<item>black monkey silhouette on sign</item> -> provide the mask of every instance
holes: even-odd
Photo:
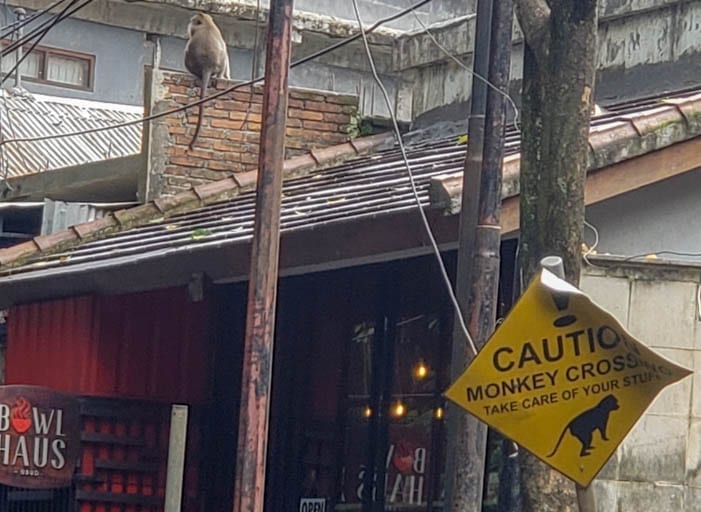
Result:
[[[594,431],[598,430],[601,436],[602,440],[607,441],[606,430],[609,417],[611,412],[619,408],[618,401],[614,395],[610,394],[605,397],[594,407],[584,411],[570,421],[563,430],[552,452],[546,457],[552,457],[558,450],[567,430],[578,439],[582,446],[580,452],[580,456],[586,456],[590,454],[593,435]]]

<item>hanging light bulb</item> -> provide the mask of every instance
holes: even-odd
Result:
[[[363,416],[366,418],[370,418],[372,415],[372,409],[368,406],[366,406],[363,411]]]
[[[404,404],[399,400],[393,406],[391,411],[393,416],[398,418],[403,416],[406,412],[406,408]]]
[[[421,380],[427,377],[429,372],[427,365],[424,362],[421,358],[414,368],[414,377],[419,380]]]
[[[434,412],[434,416],[436,420],[440,420],[443,419],[444,413],[444,409],[441,407],[437,407]]]

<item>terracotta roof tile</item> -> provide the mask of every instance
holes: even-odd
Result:
[[[163,196],[152,201],[156,207],[161,213],[165,214],[172,210],[192,203],[199,200],[192,190],[190,190],[171,196]]]
[[[75,231],[79,238],[84,239],[93,238],[97,234],[118,226],[118,223],[112,215],[107,215],[94,221],[80,224],[73,226],[73,230]]]
[[[675,108],[671,108],[665,105],[648,111],[627,116],[620,116],[625,120],[630,121],[640,136],[644,136],[652,132],[660,129],[660,127],[664,126],[668,123],[674,122],[678,122],[684,118],[682,114]]]
[[[226,197],[232,197],[240,192],[241,184],[239,181],[232,177],[196,186],[193,190],[204,204],[208,204],[219,200],[226,195]],[[251,171],[255,174],[258,174],[254,171]]]
[[[359,155],[368,151],[376,149],[379,147],[391,147],[394,143],[394,133],[384,133],[350,140],[349,143]]]
[[[242,173],[237,173],[233,178],[237,184],[240,189],[250,189],[256,187],[258,173],[255,170]]]
[[[151,202],[145,204],[112,212],[113,215],[122,227],[129,227],[134,225],[143,219],[152,219],[161,216],[161,212],[159,208]]]
[[[701,93],[693,96],[682,98],[673,98],[664,100],[664,102],[675,106],[684,117],[689,125],[689,129],[701,130]]]
[[[39,250],[37,245],[34,240],[31,240],[0,250],[0,266],[4,266],[19,260],[22,260],[38,252]]]
[[[305,172],[316,169],[320,166],[310,154],[305,154],[286,161],[284,165],[284,169],[285,175],[291,178],[303,175]]]
[[[35,237],[33,240],[38,249],[43,252],[57,247],[61,247],[70,242],[78,241],[79,238],[76,232],[72,229],[67,229],[48,235],[43,235]]]
[[[349,157],[356,156],[356,149],[349,143],[341,144],[336,150],[336,146],[316,149],[312,150],[310,153],[318,165],[326,165]]]

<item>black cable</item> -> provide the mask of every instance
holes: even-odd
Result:
[[[671,250],[661,250],[642,254],[638,254],[626,257],[620,260],[615,262],[618,265],[625,263],[630,262],[643,258],[647,259],[651,256],[665,256],[663,255],[677,256],[691,258],[697,258],[701,257],[701,253],[695,252],[687,252]]]
[[[45,34],[48,29],[46,27],[53,24],[57,18],[63,20],[64,18],[76,11],[67,12],[71,7],[77,3],[77,0],[71,0],[70,4],[57,13],[53,16],[45,20],[41,23],[33,27],[10,45],[2,50],[2,54],[5,55],[14,51],[21,46]]]
[[[69,12],[67,11],[80,0],[71,0],[71,3],[62,11],[60,15],[52,19],[48,27],[43,32],[15,64],[5,75],[0,81],[0,86],[2,86],[20,66],[23,61],[27,58],[41,41],[55,25],[73,13],[81,9],[94,0],[86,0],[75,8]],[[6,55],[3,52],[3,57]]]
[[[20,29],[33,21],[39,17],[47,13],[57,6],[66,1],[67,0],[58,0],[52,4],[44,9],[37,11],[30,16],[20,21],[18,20],[10,24],[6,28],[10,29],[7,32],[0,34],[0,39],[5,39],[12,35]]]
[[[257,71],[258,64],[259,42],[259,19],[261,7],[261,0],[257,0],[255,16],[255,27],[254,44],[251,69],[251,80],[255,79],[255,75]],[[248,121],[253,105],[254,87],[250,86],[248,105],[244,119],[241,124],[239,129],[249,128]]]
[[[52,18],[46,20],[10,45],[2,50],[2,56],[5,56],[30,42],[38,38],[38,40],[33,44],[32,49],[43,39],[50,29],[60,22],[67,18],[93,1],[94,0],[87,0],[73,9],[70,9],[80,0],[71,0],[70,4]]]
[[[251,86],[264,79],[264,75],[253,79],[237,84],[211,95],[173,109],[134,120],[109,126],[96,127],[91,129],[67,133],[33,137],[28,137],[4,140],[0,140],[0,146],[10,143],[25,142],[34,142],[88,134],[126,127],[150,121],[186,110],[192,107],[204,104],[243,87]],[[320,57],[363,37],[360,32],[300,59],[291,64],[290,68],[297,67]],[[364,30],[365,34],[372,32],[382,25],[399,18],[428,3],[433,0],[422,0],[399,12],[379,20]]]
[[[421,221],[439,267],[440,273],[448,292],[449,297],[458,321],[458,325],[474,356],[478,354],[478,349],[468,327],[452,284],[438,244],[425,212],[418,192],[414,175],[407,153],[394,109],[387,90],[378,73],[363,24],[358,5],[358,0],[351,0],[360,31],[367,60],[375,82],[379,88],[390,116],[394,132],[408,176],[410,185],[416,204]]]

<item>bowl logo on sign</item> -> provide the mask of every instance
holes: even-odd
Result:
[[[31,412],[32,408],[30,402],[20,396],[16,401],[12,407],[11,416],[11,425],[17,433],[22,434],[28,431],[32,427]]]

